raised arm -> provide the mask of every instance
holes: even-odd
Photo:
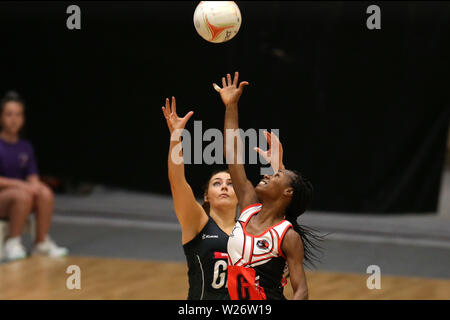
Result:
[[[196,200],[193,191],[185,179],[184,164],[181,140],[181,133],[190,117],[193,115],[193,111],[188,112],[184,118],[179,118],[176,112],[176,100],[172,96],[172,105],[170,105],[169,99],[166,99],[165,106],[161,107],[167,122],[171,137],[170,141],[168,161],[168,175],[174,203],[174,208],[182,230],[182,243],[185,244],[194,238],[201,230],[208,221],[208,216],[200,204]]]
[[[214,83],[213,86],[219,92],[225,107],[225,116],[224,131],[225,135],[224,144],[224,151],[235,191],[239,202],[240,208],[243,209],[249,205],[258,202],[258,198],[253,185],[247,178],[242,160],[243,150],[242,140],[239,133],[238,116],[238,102],[244,87],[249,84],[245,80],[238,85],[239,74],[236,71],[233,82],[231,79],[231,75],[227,73],[227,79],[222,78],[222,83],[223,87],[221,88]]]

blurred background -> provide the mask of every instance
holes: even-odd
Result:
[[[33,142],[41,175],[57,192],[52,234],[75,255],[183,262],[180,232],[173,208],[167,174],[168,131],[161,110],[165,97],[176,96],[179,114],[196,111],[186,128],[193,131],[193,121],[202,121],[203,132],[210,128],[223,128],[224,107],[210,83],[219,81],[224,74],[240,71],[240,79],[251,82],[240,102],[240,126],[245,129],[280,129],[280,139],[284,146],[286,167],[301,171],[312,180],[316,193],[313,209],[300,218],[302,222],[329,234],[318,271],[365,274],[368,265],[379,265],[383,274],[402,276],[450,279],[450,147],[449,132],[450,106],[448,82],[450,72],[450,5],[443,2],[385,2],[381,3],[381,30],[368,30],[366,24],[368,2],[256,2],[238,1],[243,21],[236,38],[222,44],[209,44],[196,33],[192,18],[197,2],[90,2],[80,2],[82,30],[72,31],[66,28],[68,2],[1,2],[0,7],[0,33],[3,40],[0,52],[0,95],[9,90],[17,90],[27,102],[25,137]],[[187,179],[198,196],[214,166],[195,164],[186,166]],[[247,165],[247,174],[253,182],[259,181],[259,165]]]

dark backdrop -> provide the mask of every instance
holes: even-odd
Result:
[[[311,179],[316,189],[314,209],[356,212],[427,212],[436,211],[449,117],[449,72],[450,6],[446,3],[414,2],[381,2],[382,29],[373,31],[366,29],[366,9],[372,2],[238,2],[243,18],[241,29],[234,39],[224,44],[210,44],[196,34],[191,18],[198,2],[76,2],[82,9],[82,31],[69,31],[66,27],[66,7],[73,2],[0,3],[1,63],[0,92],[17,89],[28,101],[26,135],[35,145],[41,173],[68,179],[95,182],[166,194],[170,192],[167,176],[168,131],[161,110],[164,98],[173,95],[177,97],[179,114],[193,109],[196,113],[186,128],[193,129],[193,120],[203,120],[203,128],[223,128],[224,107],[210,84],[228,72],[240,71],[242,79],[251,82],[241,99],[240,122],[242,128],[279,128],[287,166],[301,171]],[[191,165],[186,168],[187,179],[198,194],[213,167],[205,165]],[[259,166],[250,164],[246,169],[253,182],[259,181]]]

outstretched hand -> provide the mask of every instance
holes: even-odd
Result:
[[[183,118],[181,118],[177,115],[176,108],[176,102],[175,97],[172,97],[172,101],[171,106],[168,98],[166,98],[165,104],[165,108],[163,105],[162,109],[164,116],[167,122],[168,127],[171,134],[174,130],[180,129],[184,129],[187,122],[194,112],[192,111],[188,112]]]
[[[285,168],[283,162],[283,149],[282,145],[277,136],[273,132],[269,133],[265,130],[264,134],[268,144],[268,149],[266,152],[258,147],[255,147],[254,150],[262,156],[272,167],[275,173],[280,170],[284,170]],[[273,144],[275,147],[275,149],[272,148]]]
[[[213,83],[214,89],[219,92],[223,102],[227,106],[233,104],[237,104],[245,86],[249,85],[248,81],[243,81],[238,85],[239,73],[235,71],[233,82],[231,79],[231,75],[227,73],[226,79],[222,76],[222,89],[217,84]]]

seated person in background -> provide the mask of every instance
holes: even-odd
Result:
[[[4,259],[8,261],[25,258],[27,253],[21,242],[21,234],[28,216],[32,212],[36,212],[36,235],[32,255],[44,255],[54,257],[63,256],[69,252],[66,248],[58,247],[48,236],[53,211],[54,199],[52,190],[40,181],[33,148],[30,142],[19,137],[19,133],[24,124],[24,115],[25,103],[16,92],[9,92],[0,102],[0,219],[7,219],[9,223],[9,233],[4,246]]]

